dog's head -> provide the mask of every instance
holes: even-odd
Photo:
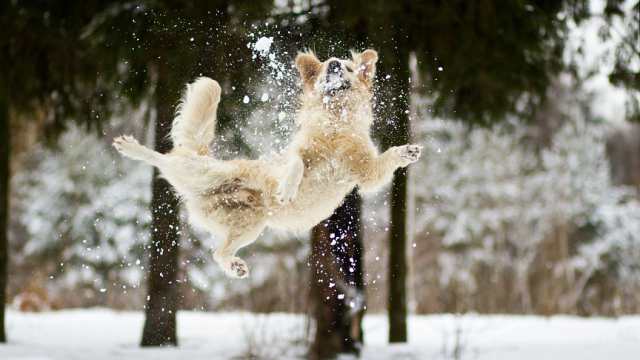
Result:
[[[378,59],[377,51],[369,49],[360,53],[352,52],[352,59],[346,59],[330,58],[322,63],[312,52],[299,53],[296,58],[295,63],[301,77],[305,94],[314,97],[329,99],[370,94],[375,74],[375,65]]]

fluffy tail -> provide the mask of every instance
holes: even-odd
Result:
[[[192,83],[188,84],[184,95],[178,107],[177,115],[173,122],[171,133],[171,137],[173,141],[174,147],[183,147],[201,153],[206,153],[209,145],[214,138],[215,132],[217,114],[216,114],[221,92],[220,86],[216,81],[206,77],[201,77]]]

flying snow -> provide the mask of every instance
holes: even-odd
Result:
[[[262,56],[267,56],[267,55],[270,51],[271,46],[273,42],[273,37],[260,37],[255,43],[253,47],[253,49],[257,52]]]
[[[274,41],[274,37],[261,36],[254,42],[247,43],[247,47],[253,50],[253,54],[252,58],[255,59],[259,57],[267,60],[266,66],[270,69],[271,75],[280,86],[286,77],[293,75],[288,69],[288,68],[284,62],[277,59],[272,47]],[[253,39],[255,35],[253,33],[248,36]]]
[[[340,75],[332,74],[330,74],[326,82],[322,83],[321,87],[324,92],[334,91],[335,90],[339,90],[344,85],[344,81]]]

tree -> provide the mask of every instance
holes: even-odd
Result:
[[[44,288],[47,292],[42,294],[43,306],[55,303],[71,306],[110,306],[136,308],[142,308],[145,286],[140,287],[140,279],[145,272],[141,260],[147,253],[139,239],[148,238],[151,216],[142,216],[149,207],[151,195],[148,191],[123,191],[123,189],[144,188],[151,182],[151,171],[132,162],[122,161],[119,153],[112,150],[109,138],[73,124],[58,139],[53,147],[35,144],[12,171],[12,198],[16,201],[11,204],[12,216],[10,228],[15,242],[9,245],[12,258],[9,293],[15,285],[22,294],[30,288]],[[109,127],[131,126],[117,120],[108,122]]]
[[[187,2],[153,1],[131,4],[116,3],[97,16],[86,32],[93,45],[92,50],[97,53],[105,82],[116,84],[115,89],[131,102],[151,94],[156,115],[155,124],[155,151],[166,152],[172,149],[169,134],[176,104],[184,84],[201,75],[209,74],[225,85],[225,81],[231,82],[238,93],[243,93],[251,64],[243,60],[250,58],[244,30],[251,22],[267,13],[272,4],[266,1],[238,4],[223,0],[208,4]],[[148,292],[145,322],[141,344],[145,346],[177,345],[176,318],[180,297],[177,284],[180,221],[178,201],[171,187],[154,168],[151,205],[152,217],[152,235],[149,250],[149,263]],[[219,127],[238,126],[242,121],[243,113],[234,108],[233,100],[225,97],[219,111]],[[124,64],[126,71],[121,71]]]
[[[103,98],[93,96],[102,89],[96,82],[96,73],[92,59],[80,44],[81,32],[95,13],[102,10],[102,2],[91,1],[63,6],[48,2],[14,2],[3,2],[0,6],[0,21],[4,34],[0,39],[0,311],[0,342],[6,341],[4,322],[5,289],[8,275],[8,235],[9,199],[11,120],[20,117],[21,121],[28,121],[36,111],[44,111],[48,119],[45,133],[50,140],[65,128],[65,123],[72,118],[90,125],[101,121],[90,110],[101,103]]]
[[[561,56],[565,23],[556,15],[566,8],[578,18],[586,13],[586,1],[549,2],[535,1],[526,4],[519,1],[485,1],[479,2],[457,1],[350,1],[326,0],[327,11],[316,11],[310,23],[318,25],[317,33],[365,34],[366,43],[380,51],[381,59],[378,73],[391,78],[385,81],[379,76],[378,117],[386,120],[386,124],[380,126],[382,142],[385,147],[406,142],[409,138],[409,62],[411,54],[416,54],[419,72],[434,100],[432,105],[433,113],[460,119],[469,124],[486,125],[501,121],[509,113],[527,118],[543,97],[551,77],[564,67]],[[406,171],[399,170],[394,177],[391,196],[389,300],[390,342],[406,341],[406,296],[407,190]]]
[[[388,310],[389,328],[388,338],[390,342],[407,342],[407,294],[406,287],[408,267],[406,258],[407,244],[409,235],[407,206],[408,194],[407,168],[397,169],[394,175],[391,186],[389,248],[388,289],[388,299],[387,306]],[[394,39],[399,45],[397,52],[382,70],[388,68],[394,74],[392,83],[386,94],[398,100],[390,102],[388,110],[394,121],[393,125],[387,127],[388,131],[383,138],[383,147],[388,148],[410,143],[409,102],[409,80],[410,76],[409,65],[409,46],[405,42],[409,40],[398,24],[394,24]]]
[[[363,250],[360,217],[361,200],[355,188],[345,199],[343,204],[335,211],[331,217],[313,228],[311,236],[312,253],[310,257],[311,273],[311,311],[315,319],[315,334],[309,354],[310,359],[324,359],[333,357],[340,353],[350,353],[359,354],[363,341],[362,320],[365,310],[362,254]]]
[[[141,346],[177,345],[176,316],[178,308],[178,288],[177,283],[179,234],[180,224],[178,199],[171,186],[165,179],[160,177],[158,169],[153,168],[151,211],[152,215],[152,228],[151,245],[148,250],[149,256],[148,294],[145,309],[145,320],[141,342]],[[164,75],[164,69],[159,69],[158,74],[155,98],[156,116],[154,149],[162,154],[171,151],[172,145],[169,136],[174,113],[173,106],[175,93],[171,92]]]
[[[43,110],[50,114],[46,129],[51,138],[63,130],[66,120],[73,117],[92,125],[108,117],[110,110],[125,101],[134,104],[152,95],[156,106],[158,139],[164,139],[172,119],[173,108],[185,83],[201,73],[214,73],[218,79],[246,79],[247,67],[243,27],[268,12],[273,3],[266,1],[238,4],[227,1],[195,5],[190,2],[146,2],[128,3],[89,1],[71,5],[67,4],[10,2],[2,4],[0,21],[8,35],[1,38],[0,74],[1,86],[0,97],[1,143],[7,147],[10,139],[8,117]],[[175,342],[175,337],[169,329],[175,321],[176,300],[175,283],[178,230],[177,203],[168,185],[155,176],[153,205],[162,204],[162,209],[154,214],[154,228],[151,250],[160,256],[151,255],[150,290],[159,296],[150,296],[149,318],[162,317],[154,326],[147,326],[148,331],[158,332],[160,336],[144,336],[144,344],[156,345]],[[6,230],[8,182],[9,151],[3,151],[0,162],[0,286],[6,278]],[[220,109],[219,124],[222,128],[234,125],[237,118],[242,121],[242,113],[234,110],[234,101],[230,101]],[[156,143],[157,150],[166,151],[171,145],[161,140]],[[244,81],[235,81],[240,92],[244,87]],[[154,310],[164,308],[159,300],[166,301],[165,312]],[[234,32],[225,26],[234,23]],[[240,49],[229,52],[227,48]]]
[[[10,140],[9,108],[7,99],[8,95],[8,83],[3,70],[0,70],[0,170],[0,309],[0,342],[6,342],[6,336],[4,324],[4,305],[6,302],[5,295],[8,273],[8,224],[9,194],[10,148],[9,144]]]
[[[606,39],[616,39],[617,43],[614,56],[614,67],[612,71],[609,75],[610,82],[616,86],[621,87],[627,90],[629,94],[627,105],[628,110],[627,115],[628,119],[633,122],[640,122],[640,46],[638,39],[640,35],[638,25],[640,22],[640,1],[633,2],[617,0],[607,0],[604,12],[606,23],[604,27]]]

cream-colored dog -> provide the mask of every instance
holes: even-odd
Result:
[[[125,156],[146,162],[159,168],[162,174],[175,188],[187,207],[191,222],[213,233],[224,236],[224,240],[214,253],[214,258],[229,276],[241,278],[248,276],[248,267],[243,260],[234,255],[239,249],[255,241],[266,226],[290,230],[307,230],[329,216],[355,186],[364,192],[376,190],[390,180],[395,170],[418,160],[422,146],[408,145],[391,148],[380,155],[369,136],[372,120],[372,87],[378,55],[373,49],[354,54],[351,60],[344,60],[333,58],[321,63],[313,53],[302,53],[297,56],[295,63],[302,80],[301,108],[297,114],[298,130],[285,152],[278,159],[240,160],[223,161],[207,155],[209,143],[213,140],[217,108],[222,90],[216,81],[203,77],[188,86],[174,121],[171,136],[175,147],[169,154],[161,154],[143,146],[130,136],[116,138],[113,145]]]

